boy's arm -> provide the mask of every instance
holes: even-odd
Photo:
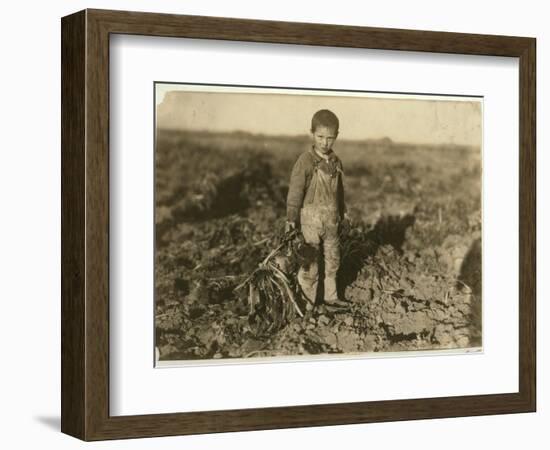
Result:
[[[291,174],[287,199],[287,221],[291,223],[298,224],[300,219],[300,210],[302,206],[305,193],[306,183],[305,165],[302,156],[296,161]]]

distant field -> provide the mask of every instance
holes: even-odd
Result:
[[[299,154],[309,146],[309,136],[297,138],[259,136],[242,133],[223,134],[189,133],[159,130],[157,134],[155,179],[156,213],[156,311],[157,344],[162,360],[178,360],[264,356],[287,354],[337,353],[473,347],[481,345],[481,158],[480,149],[454,146],[418,146],[394,143],[388,139],[377,141],[337,141],[334,148],[344,164],[346,203],[362,239],[376,244],[352,275],[341,273],[341,280],[347,280],[345,295],[354,305],[351,314],[334,316],[320,310],[305,320],[299,317],[269,335],[258,336],[250,326],[246,297],[233,289],[269,252],[274,232],[283,226],[288,180],[292,166]]]

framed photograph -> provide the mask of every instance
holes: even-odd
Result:
[[[535,38],[480,35],[97,10],[87,10],[62,18],[62,431],[85,440],[93,440],[390,421],[536,411],[535,257],[535,47]]]

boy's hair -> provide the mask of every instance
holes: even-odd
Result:
[[[334,129],[338,134],[339,128],[339,120],[335,114],[331,111],[327,109],[323,109],[318,111],[313,115],[311,125],[311,132],[314,133],[318,126],[322,126]]]

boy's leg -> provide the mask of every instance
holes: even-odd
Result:
[[[309,303],[314,304],[316,299],[319,275],[318,274],[318,261],[312,261],[308,267],[300,267],[298,274],[298,281],[300,285],[302,292],[306,298]],[[318,249],[318,246],[315,247]]]
[[[318,260],[320,244],[319,228],[317,222],[309,209],[302,209],[301,220],[301,231],[306,243],[314,248],[315,257],[307,265],[300,267],[297,278],[303,293],[307,300],[313,305],[316,299],[319,275],[318,270]]]
[[[325,271],[324,290],[325,294],[324,298],[326,302],[338,302],[338,297],[336,281],[337,274],[340,264],[340,244],[337,232],[337,226],[335,231],[330,230],[331,226],[326,233],[323,242],[323,247],[325,267]]]

